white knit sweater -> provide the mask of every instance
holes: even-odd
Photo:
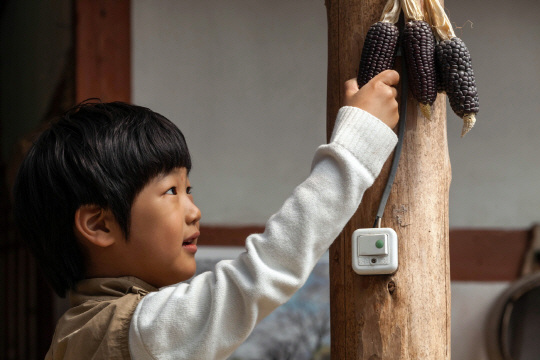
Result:
[[[225,359],[244,342],[257,323],[286,301],[304,284],[315,265],[357,209],[364,193],[372,184],[397,143],[397,135],[380,120],[366,112],[354,107],[342,107],[338,114],[331,142],[318,148],[314,157],[310,176],[297,187],[278,212],[268,220],[264,233],[250,235],[246,240],[246,251],[234,260],[225,260],[218,263],[214,271],[202,273],[191,280],[190,284],[182,283],[162,288],[157,292],[149,293],[137,306],[130,325],[129,346],[133,360],[148,359],[181,359],[200,360]]]

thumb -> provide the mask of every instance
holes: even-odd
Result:
[[[387,85],[392,86],[398,85],[400,77],[398,72],[394,70],[386,70],[380,73],[371,80],[376,81],[380,81]]]

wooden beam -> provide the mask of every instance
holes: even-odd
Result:
[[[92,97],[100,98],[103,102],[118,101],[131,102],[131,69],[130,0],[76,0],[76,7],[76,101],[79,102]]]
[[[245,246],[245,240],[249,235],[257,233],[263,233],[265,229],[264,226],[239,226],[235,227],[225,226],[218,226],[204,225],[200,227],[200,236],[198,240],[198,244],[204,246],[238,246],[242,247]]]
[[[539,240],[533,236],[538,232],[538,225],[530,229],[505,230],[499,229],[449,229],[451,281],[514,281],[521,277],[520,273],[525,257],[531,249],[532,242]],[[251,234],[264,232],[264,226],[235,226],[203,225],[200,230],[199,246],[245,246],[245,239]]]
[[[434,115],[430,122],[422,116],[415,101],[409,96],[404,144],[399,167],[382,222],[382,227],[391,227],[397,232],[399,240],[399,268],[396,274],[389,276],[360,276],[353,272],[351,265],[351,235],[355,229],[372,227],[385,184],[388,177],[391,158],[387,162],[375,183],[365,194],[359,209],[330,249],[331,323],[332,359],[450,359],[450,280],[448,210],[448,197],[451,175],[446,132],[446,99],[440,95],[434,105]],[[327,135],[330,136],[334,121],[343,96],[343,82],[356,76],[365,34],[371,25],[379,20],[386,0],[327,0],[329,41]]]
[[[534,230],[512,230],[490,229],[451,229],[450,234],[450,249],[451,279],[459,281],[515,281],[521,276],[522,265]]]

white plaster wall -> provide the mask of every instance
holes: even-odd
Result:
[[[192,176],[195,198],[203,213],[203,223],[239,225],[264,223],[296,186],[308,175],[313,152],[325,139],[327,40],[326,9],[322,0],[273,1],[263,0],[204,0],[166,1],[134,0],[133,5],[133,101],[162,113],[176,123],[185,134],[194,160]],[[456,31],[466,42],[471,51],[480,97],[481,108],[476,127],[464,138],[460,139],[461,120],[448,110],[448,138],[453,177],[450,193],[450,227],[527,227],[540,219],[540,142],[536,139],[540,133],[540,102],[537,98],[540,93],[540,3],[533,0],[504,0],[482,1],[454,0],[446,2],[452,21],[464,29]]]
[[[450,227],[473,227],[524,228],[540,220],[540,143],[538,139],[540,132],[540,30],[540,2],[533,0],[492,0],[488,1],[448,0],[447,5],[452,21],[462,27],[469,19],[474,24],[467,23],[462,30],[456,29],[456,35],[463,38],[471,53],[480,99],[480,110],[475,128],[462,139],[459,138],[461,123],[453,113],[448,113],[449,148],[453,174],[450,195]]]
[[[452,281],[451,286],[451,354],[452,359],[466,360],[489,360],[487,351],[486,336],[486,322],[493,304],[509,286],[510,282],[474,282]]]
[[[190,178],[194,189],[195,200],[201,209],[203,223],[234,225],[245,224],[263,224],[282,204],[295,187],[309,175],[312,156],[318,145],[325,142],[326,74],[326,15],[323,1],[306,0],[296,1],[229,0],[185,1],[151,1],[137,0],[133,3],[133,102],[150,107],[174,121],[185,134],[194,164]]]

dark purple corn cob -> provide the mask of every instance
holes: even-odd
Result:
[[[438,70],[441,74],[443,85],[448,97],[452,109],[460,118],[464,118],[468,115],[478,113],[479,109],[479,100],[470,54],[465,44],[461,39],[455,37],[450,40],[444,40],[439,42],[436,47],[436,53]]]
[[[370,81],[374,77],[383,71],[393,68],[396,56],[399,33],[399,29],[395,24],[387,22],[377,22],[370,27],[365,39],[362,52],[357,81],[360,88]]]
[[[407,22],[404,29],[403,38],[403,46],[405,54],[409,81],[409,87],[413,96],[420,104],[422,111],[429,120],[431,116],[431,108],[437,97],[437,80],[435,60],[435,50],[436,42],[431,27],[427,22],[419,20]]]
[[[436,70],[437,88],[437,92],[445,94],[446,92],[445,84],[443,76],[442,68],[438,59],[438,56],[435,57],[436,61]],[[436,50],[437,48],[438,44],[437,46],[436,44]]]

